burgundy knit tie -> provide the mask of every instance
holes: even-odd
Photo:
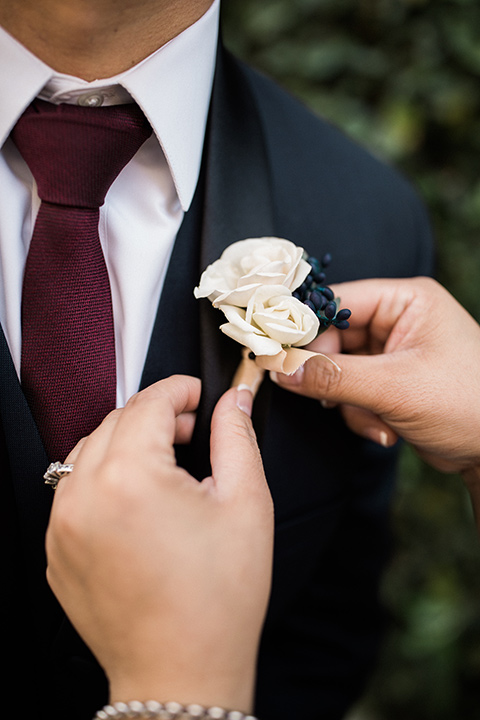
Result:
[[[12,138],[35,178],[41,202],[26,263],[23,287],[21,380],[24,391],[50,459],[62,461],[80,438],[90,433],[115,406],[116,390],[115,344],[110,285],[98,233],[99,209],[111,184],[151,133],[151,129],[140,109],[135,104],[98,108],[58,105],[36,100],[23,114],[12,132]]]

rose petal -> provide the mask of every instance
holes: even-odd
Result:
[[[201,277],[199,285],[194,291],[195,298],[208,298],[213,302],[233,304],[246,307],[251,296],[258,286],[263,285],[285,286],[290,292],[300,285],[310,271],[310,266],[303,258],[303,248],[295,246],[292,242],[282,238],[268,237],[250,238],[234,243],[225,249],[220,258],[206,268]]]
[[[285,324],[274,321],[271,316],[255,313],[253,317],[255,322],[267,336],[271,337],[283,345],[291,345],[300,342],[303,344],[303,339],[305,335],[304,329],[300,328],[290,321],[287,320]]]
[[[220,326],[220,330],[225,334],[251,350],[256,355],[274,355],[281,351],[281,345],[277,342],[265,336],[257,334],[253,332],[247,332],[232,323],[227,323]]]
[[[247,307],[248,303],[253,295],[261,285],[257,283],[258,284],[252,284],[241,287],[219,294],[213,302],[214,306],[217,307],[222,304],[234,305],[240,307]]]
[[[267,286],[259,286],[250,299],[246,307],[246,320],[251,323],[252,319],[253,313],[268,304],[271,298],[291,297],[291,293],[284,285]],[[275,302],[278,304],[279,300]]]
[[[222,305],[219,309],[223,312],[229,323],[236,326],[240,330],[246,333],[253,333],[261,335],[265,335],[260,328],[253,326],[245,320],[245,310],[234,306]]]
[[[289,281],[288,287],[293,291],[297,289],[304,281],[311,271],[312,269],[311,265],[301,258],[296,269],[293,279]]]
[[[247,322],[257,325],[269,336],[278,341],[283,345],[305,345],[316,337],[319,327],[319,321],[314,312],[303,303],[292,296],[284,286],[279,286],[279,295],[275,294],[276,288],[263,287],[258,289],[248,305],[245,318]]]

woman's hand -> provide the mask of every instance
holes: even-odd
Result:
[[[173,446],[174,440],[188,440],[200,394],[199,380],[178,375],[157,383],[132,398],[123,409],[110,414],[98,429],[66,460],[75,463],[74,471],[58,484],[47,534],[48,580],[56,596],[108,675],[112,701],[138,699],[221,705],[245,711],[251,711],[257,648],[270,590],[273,536],[273,508],[250,419],[251,395],[247,390],[231,389],[219,400],[212,419],[211,442],[212,476],[199,483],[176,464]]]

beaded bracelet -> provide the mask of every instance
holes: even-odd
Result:
[[[216,706],[207,708],[197,704],[192,704],[185,706],[175,702],[168,702],[164,704],[154,701],[141,702],[137,701],[133,701],[126,703],[118,702],[105,706],[97,712],[94,720],[129,720],[133,719],[170,720],[258,720],[254,716],[245,714],[239,711],[226,710]]]

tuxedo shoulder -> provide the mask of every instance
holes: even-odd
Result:
[[[321,247],[339,254],[360,252],[361,247],[370,255],[367,264],[358,256],[352,276],[407,276],[415,274],[430,274],[432,270],[433,242],[428,214],[411,182],[394,168],[347,136],[343,131],[317,115],[273,81],[241,62],[239,68],[251,90],[260,120],[271,171],[274,197],[280,227],[290,239],[309,248],[312,253],[316,238],[321,238]],[[346,267],[353,267],[353,263],[345,263]]]
[[[377,177],[388,178],[397,185],[397,191],[402,185],[405,191],[411,192],[410,186],[398,172],[383,160],[374,156],[371,152],[348,136],[343,130],[321,116],[314,113],[299,100],[272,80],[249,66],[242,63],[243,72],[255,97],[256,105],[262,120],[263,130],[269,143],[275,146],[275,155],[279,154],[279,148],[283,147],[284,157],[292,166],[301,165],[302,172],[311,165],[318,171],[322,166],[327,167],[330,174],[338,174],[347,171],[349,178],[355,177],[355,172],[371,173],[373,182]]]

